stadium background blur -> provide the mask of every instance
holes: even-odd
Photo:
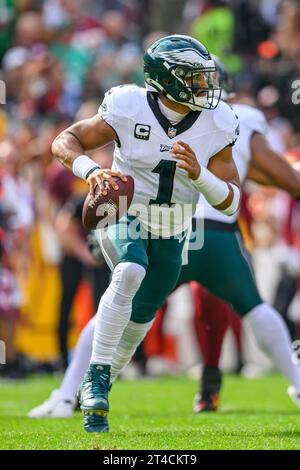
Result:
[[[6,85],[6,103],[0,104],[0,238],[1,242],[0,281],[0,338],[6,341],[7,364],[1,368],[0,375],[21,378],[27,373],[64,369],[79,332],[95,310],[92,285],[101,277],[103,290],[109,276],[101,256],[97,267],[88,248],[80,223],[79,202],[87,190],[87,186],[52,159],[50,147],[55,136],[72,122],[95,114],[106,90],[122,83],[136,83],[143,87],[142,55],[144,50],[157,38],[172,33],[190,34],[204,43],[211,52],[219,56],[233,76],[235,89],[240,101],[258,107],[264,112],[269,124],[268,136],[273,147],[291,161],[300,159],[300,128],[299,107],[300,91],[300,0],[236,0],[228,1],[182,0],[30,0],[0,0],[0,78]],[[298,278],[300,270],[300,204],[282,192],[247,183],[240,221],[253,258],[259,285],[265,298],[275,305],[287,319],[293,338],[299,338],[300,303],[297,296]],[[200,354],[193,340],[192,315],[188,288],[182,287],[176,294],[165,323],[162,342],[157,345],[157,336],[149,337],[144,348],[147,356],[164,358],[170,372],[181,371],[199,361]],[[244,360],[267,368],[268,362],[253,345],[246,327],[243,340]],[[222,362],[224,368],[237,366],[234,342],[228,338]],[[112,147],[108,146],[90,154],[103,166],[111,164]]]

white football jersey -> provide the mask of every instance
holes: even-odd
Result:
[[[238,116],[240,124],[240,134],[233,148],[233,157],[239,174],[241,185],[244,183],[248,172],[248,168],[251,161],[251,141],[252,135],[256,132],[263,134],[265,134],[267,130],[267,124],[263,113],[257,109],[244,104],[234,104],[232,106],[233,110]],[[205,219],[215,220],[227,223],[231,223],[237,220],[238,212],[231,216],[228,216],[215,209],[207,203],[206,199],[202,196],[200,196],[195,215],[197,217],[202,218],[204,213]]]
[[[207,167],[210,158],[221,150],[235,141],[237,136],[238,120],[235,114],[226,103],[220,102],[215,110],[204,110],[200,112],[191,112],[181,121],[176,125],[172,125],[161,112],[156,101],[156,94],[134,85],[121,85],[108,91],[99,110],[101,117],[115,130],[119,141],[115,148],[112,169],[133,176],[135,183],[134,197],[129,210],[129,214],[138,216],[145,228],[154,233],[165,237],[178,234],[187,228],[197,205],[199,194],[184,170],[176,168],[176,161],[170,153],[172,145],[179,139],[189,144],[196,154],[200,164]]]

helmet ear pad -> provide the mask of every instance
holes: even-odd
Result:
[[[164,78],[163,77],[162,82],[167,93],[174,99],[174,88],[176,91],[176,95],[177,95],[182,98],[187,100],[190,99],[191,95],[187,90],[185,85],[174,76],[171,77],[173,78]]]
[[[165,78],[164,79],[163,77],[162,82],[166,87],[172,85],[173,81],[172,83],[172,80]]]

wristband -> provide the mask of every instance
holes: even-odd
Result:
[[[72,168],[73,174],[78,177],[82,179],[86,180],[91,173],[96,169],[100,169],[100,166],[94,161],[92,159],[85,155],[80,155],[74,160]]]

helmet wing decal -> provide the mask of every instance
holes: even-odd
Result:
[[[188,66],[192,68],[194,67],[207,68],[215,68],[215,63],[211,60],[207,60],[206,58],[202,57],[200,53],[194,49],[190,48],[175,50],[172,51],[158,52],[157,55],[162,58],[169,62],[176,63],[176,65]]]

